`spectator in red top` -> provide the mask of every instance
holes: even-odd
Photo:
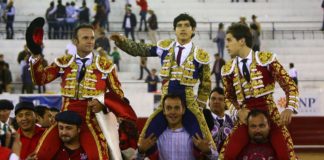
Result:
[[[44,131],[45,130],[40,127],[39,128],[36,124],[36,115],[34,112],[34,107],[33,103],[29,102],[21,102],[16,105],[15,110],[16,119],[19,127],[18,131],[17,131],[20,136],[20,140],[22,144],[20,156],[20,158],[24,160],[27,159],[34,159],[36,155],[35,154],[35,149],[39,140],[41,137]]]
[[[82,147],[81,147],[79,138],[82,120],[81,116],[77,113],[73,111],[65,111],[58,113],[55,117],[55,119],[58,123],[58,133],[60,138],[62,142],[62,146],[61,147],[54,157],[48,157],[49,159],[60,160],[87,160],[88,158],[87,154],[85,152]]]
[[[142,24],[144,20],[144,22],[145,31],[148,31],[146,20],[147,11],[148,9],[148,5],[146,0],[136,0],[137,5],[141,7],[140,13],[141,19],[140,17],[140,22],[139,31],[142,31]]]
[[[270,120],[267,118],[269,117],[267,113],[261,110],[260,110],[255,109],[250,111],[247,118],[248,132],[250,140],[250,142],[244,147],[243,151],[241,151],[239,158],[239,160],[245,160],[266,159],[270,159],[274,160],[278,159],[275,152],[269,139],[269,134],[271,126],[270,125]]]

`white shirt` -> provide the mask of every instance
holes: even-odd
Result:
[[[213,119],[215,120],[220,119],[218,120],[222,119],[223,121],[224,123],[226,119],[225,118],[225,113],[223,117],[219,117],[219,116],[212,112],[211,111]]]
[[[289,73],[288,71],[290,77],[294,77],[293,78],[297,77],[297,70],[294,68],[289,69]]]
[[[93,58],[93,53],[89,53],[86,57],[82,58],[77,54],[76,55],[76,62],[78,66],[78,73],[79,73],[83,64],[83,61],[82,63],[81,59],[88,58],[88,59],[85,64],[85,66],[89,66],[92,62]]]
[[[131,23],[130,16],[128,16],[127,18],[126,16],[125,27],[125,28],[129,28],[127,29],[132,28]]]
[[[176,42],[176,47],[174,48],[175,54],[175,59],[176,59],[178,55],[179,47],[184,47],[184,49],[182,51],[180,63],[181,66],[182,64],[186,59],[189,55],[193,45],[192,41],[190,41],[190,42],[184,45],[179,44],[181,43]]]
[[[252,62],[252,52],[253,54],[252,48],[251,50],[248,55],[248,56],[244,58],[238,57],[237,59],[239,63],[238,63],[241,75],[243,75],[243,64],[242,60],[245,59],[247,59],[246,65],[248,69],[248,70],[250,74],[250,66]]]

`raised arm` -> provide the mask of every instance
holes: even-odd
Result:
[[[119,34],[115,34],[115,33],[110,36],[111,40],[115,41],[116,46],[117,46],[122,50],[128,54],[133,56],[150,57],[158,56],[156,52],[156,47],[142,43],[138,43],[126,38],[125,36]]]

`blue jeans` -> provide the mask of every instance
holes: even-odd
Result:
[[[225,40],[223,39],[219,39],[219,41],[217,43],[218,53],[221,55],[219,56],[223,58],[224,56],[224,52]]]
[[[142,28],[142,24],[144,20],[144,26],[146,31],[147,29],[146,16],[147,12],[145,11],[141,11],[140,14],[141,18],[140,19],[140,23],[139,30],[143,29]]]

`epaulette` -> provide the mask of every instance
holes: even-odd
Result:
[[[72,63],[74,60],[75,56],[68,54],[70,55],[64,55],[60,57],[59,57],[54,60],[55,64],[62,68],[65,68],[72,64]]]
[[[96,55],[96,61],[95,63],[98,70],[103,73],[109,73],[113,70],[115,65],[113,64],[112,60],[108,59],[107,57],[98,55],[97,57]]]
[[[194,52],[194,59],[200,63],[203,64],[208,64],[210,61],[210,57],[209,53],[208,53],[204,50],[198,47],[195,47]]]
[[[163,49],[166,50],[170,49],[175,42],[173,39],[168,39],[164,40],[161,40],[157,42],[157,45],[158,47]]]
[[[256,60],[258,64],[262,66],[266,66],[273,62],[275,60],[276,56],[276,55],[270,52],[256,52],[255,55]]]
[[[234,59],[232,59],[226,62],[224,66],[222,67],[221,71],[221,75],[224,76],[230,75],[234,70],[236,62],[237,61],[235,57]]]

